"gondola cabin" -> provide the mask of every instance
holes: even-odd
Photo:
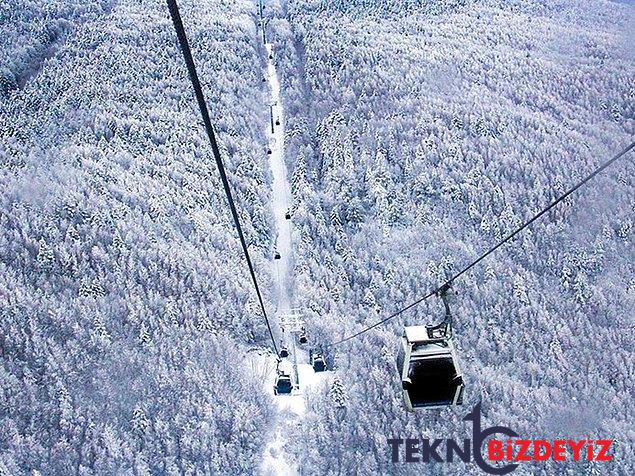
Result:
[[[406,406],[409,411],[413,411],[417,409],[430,409],[462,404],[464,385],[462,376],[452,338],[435,332],[436,329],[428,326],[411,326],[405,328],[402,342],[403,346],[400,356],[400,363],[403,392]]]
[[[277,376],[275,385],[274,386],[274,395],[285,394],[290,394],[292,390],[292,385],[290,375],[283,372],[279,372]]]
[[[286,220],[290,220],[291,216],[290,210],[288,208],[285,213],[285,218]]]
[[[281,358],[285,358],[289,356],[289,352],[287,347],[285,346],[281,346],[280,355]]]
[[[317,352],[315,352],[311,354],[311,364],[313,368],[314,372],[322,372],[326,370],[326,364],[324,359],[321,353]]]
[[[299,343],[302,344],[306,344],[308,341],[305,331],[302,331],[299,336]]]
[[[276,251],[274,254],[274,259],[277,260],[281,259],[281,257],[280,253]]]

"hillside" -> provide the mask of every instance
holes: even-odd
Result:
[[[234,364],[247,345],[259,345],[267,334],[253,296],[218,177],[164,2],[121,0],[117,2],[86,2],[80,9],[71,2],[12,2],[3,9],[2,31],[12,33],[2,43],[3,71],[11,70],[13,80],[0,99],[0,191],[0,305],[1,391],[0,474],[121,474],[246,473],[259,463],[263,436],[273,415],[269,395],[252,390],[261,383],[253,373]],[[182,2],[199,67],[219,135],[256,263],[260,271],[272,239],[264,129],[267,120],[255,24],[251,2]],[[64,25],[53,47],[32,32],[56,29]],[[261,280],[268,284],[270,276],[262,271]]]
[[[633,13],[630,7],[606,1],[508,2],[487,1],[439,2],[326,2],[308,0],[287,2],[269,13],[276,38],[287,118],[287,161],[292,174],[297,226],[296,281],[321,342],[329,343],[360,330],[421,296],[482,253],[586,173],[631,142],[635,131],[634,64],[625,33]],[[465,408],[409,415],[403,410],[396,356],[403,325],[434,323],[442,318],[442,304],[436,299],[358,338],[329,350],[343,388],[311,400],[306,420],[289,439],[302,474],[341,474],[418,474],[423,466],[390,463],[384,439],[392,437],[458,437],[468,431],[460,417],[482,398],[484,424],[504,424],[529,437],[614,437],[619,443],[612,474],[632,474],[632,403],[633,353],[632,322],[635,294],[633,275],[633,164],[630,158],[594,182],[456,284],[455,334],[467,383]],[[475,469],[453,465],[424,466],[435,474],[464,474]],[[544,464],[546,474],[581,470],[579,465]],[[608,471],[587,463],[584,472]],[[531,466],[516,473],[535,474]]]
[[[530,439],[614,439],[614,462],[535,462],[521,465],[514,474],[635,474],[633,328],[635,305],[635,194],[632,152],[454,283],[454,337],[466,386],[463,406],[410,413],[405,410],[397,358],[404,326],[438,323],[443,317],[443,304],[435,297],[351,340],[342,341],[422,297],[480,255],[635,138],[635,8],[630,1],[588,0],[271,0],[259,5],[255,0],[179,0],[179,5],[277,345],[291,353],[278,366],[257,300],[165,0],[7,0],[0,9],[0,475],[281,475],[481,475],[475,463],[392,463],[388,438],[471,438],[464,416],[481,402],[483,427],[503,425]],[[289,394],[271,394],[278,371],[286,372]],[[312,359],[323,352],[327,371],[318,373]]]

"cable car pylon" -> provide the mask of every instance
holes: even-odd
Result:
[[[298,367],[296,340],[304,327],[304,323],[301,311],[297,308],[291,308],[286,313],[279,316],[280,325],[284,335],[291,335],[291,346],[292,362],[294,377],[294,388],[297,390],[300,386],[300,381]]]

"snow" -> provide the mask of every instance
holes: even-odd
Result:
[[[272,204],[277,230],[276,251],[280,252],[280,259],[274,260],[277,294],[277,318],[291,311],[297,304],[292,297],[291,282],[289,278],[292,249],[292,220],[287,220],[285,214],[291,207],[291,194],[284,157],[284,112],[280,97],[280,84],[273,58],[269,59],[267,70],[267,78],[271,92],[271,109],[273,116],[273,134],[271,134],[271,121],[268,125],[271,136],[269,162],[273,177],[272,186]],[[299,473],[294,465],[285,458],[285,429],[299,422],[306,410],[304,394],[328,379],[330,372],[315,373],[309,362],[309,352],[300,346],[291,337],[286,341],[291,355],[280,362],[279,368],[290,375],[296,386],[291,395],[277,395],[274,399],[278,409],[278,416],[272,436],[264,451],[262,466],[262,473],[266,475],[294,475]],[[275,357],[271,357],[272,361],[268,366],[269,374],[265,381],[265,391],[271,393],[276,374]],[[269,43],[265,45],[268,58],[274,54],[273,45]],[[295,382],[295,374],[292,361],[294,354],[297,361],[297,382]]]
[[[291,243],[291,221],[285,219],[285,214],[291,204],[291,195],[284,158],[284,123],[283,110],[280,98],[280,86],[276,69],[273,60],[268,60],[267,77],[271,91],[271,101],[274,124],[276,120],[280,120],[280,125],[274,125],[274,129],[270,143],[270,147],[272,152],[269,156],[270,165],[273,177],[272,190],[273,194],[272,205],[278,231],[276,243],[276,248],[282,257],[276,263],[276,277],[278,293],[278,312],[288,311],[291,306],[288,279],[288,275],[290,267]],[[272,55],[273,49],[272,44],[265,44],[268,57]]]
[[[0,453],[0,474],[255,474],[397,473],[422,469],[390,466],[387,435],[454,437],[469,430],[460,417],[482,399],[484,425],[508,425],[523,436],[613,438],[618,444],[614,464],[603,468],[551,462],[521,472],[635,474],[633,454],[632,333],[627,332],[635,294],[633,267],[634,196],[632,160],[610,169],[456,283],[454,342],[467,383],[463,408],[411,414],[405,410],[396,359],[404,326],[440,322],[443,306],[437,298],[327,353],[341,379],[311,372],[307,351],[313,346],[338,341],[412,302],[498,241],[598,163],[634,139],[633,76],[635,57],[621,50],[632,36],[633,6],[612,2],[555,1],[367,2],[266,1],[268,35],[274,43],[265,49],[254,21],[254,2],[182,2],[182,13],[221,148],[266,299],[283,312],[302,307],[310,342],[297,350],[295,372],[288,358],[282,365],[300,384],[294,395],[273,396],[276,360],[268,348],[252,349],[243,365],[235,364],[247,345],[266,345],[267,335],[209,145],[165,3],[141,0],[8,0],[0,37],[0,331],[4,364],[0,376],[4,428],[9,436]],[[430,469],[438,474],[470,474],[474,467],[457,462]],[[269,259],[277,233],[281,260]],[[269,102],[276,117],[270,131]],[[281,320],[271,313],[276,334]],[[269,139],[274,153],[263,153]],[[289,206],[293,220],[282,219]]]
[[[271,91],[271,106],[274,128],[270,144],[271,152],[269,159],[273,177],[272,188],[272,205],[277,228],[276,251],[280,252],[280,259],[273,262],[276,267],[277,306],[279,314],[290,310],[290,294],[288,277],[291,251],[291,221],[285,219],[285,213],[290,207],[290,190],[284,158],[284,124],[283,109],[280,100],[280,86],[276,69],[273,60],[268,59],[267,78]],[[284,458],[284,427],[290,419],[296,419],[305,412],[304,396],[295,389],[293,394],[276,396],[275,400],[279,411],[276,427],[273,433],[273,437],[265,449],[262,466],[263,474],[288,475],[298,474],[296,468]],[[280,363],[280,369],[293,376],[292,364],[287,358]],[[276,377],[275,366],[266,380],[266,391],[270,393],[272,384]],[[266,44],[267,58],[273,54],[272,44]],[[278,119],[281,125],[274,125]],[[302,369],[307,365],[301,364]]]
[[[307,363],[298,363],[299,380],[301,387],[289,395],[279,395],[275,397],[275,402],[278,408],[278,418],[271,439],[265,448],[262,465],[262,475],[295,475],[299,473],[294,465],[286,459],[284,449],[286,441],[285,434],[288,428],[299,423],[306,410],[305,394],[313,388],[317,388],[324,382],[329,380],[331,373],[327,371],[318,373],[314,372],[312,366]],[[275,364],[266,381],[266,391],[270,393],[275,377]],[[291,372],[291,363],[288,359],[284,359],[280,366],[286,372]],[[306,354],[303,350],[298,350],[298,360]]]
[[[629,12],[613,3],[557,2],[455,2],[320,2],[287,2],[286,18],[276,22],[277,67],[282,81],[287,126],[286,161],[293,178],[294,228],[294,262],[301,271],[294,274],[294,289],[310,307],[305,322],[330,343],[357,332],[413,302],[496,243],[580,177],[633,140],[633,108],[625,102],[630,88],[623,80],[625,68],[634,65],[614,48]],[[312,399],[288,447],[288,454],[301,455],[300,472],[314,474],[326,467],[344,474],[358,469],[361,455],[346,446],[393,434],[456,435],[466,431],[460,416],[482,399],[487,425],[504,424],[525,435],[574,434],[608,434],[626,444],[619,452],[627,455],[633,444],[624,430],[633,419],[632,396],[623,392],[630,382],[623,336],[617,329],[620,316],[633,313],[628,257],[632,255],[632,225],[632,169],[617,166],[593,182],[456,283],[454,341],[467,384],[463,408],[411,414],[405,411],[395,362],[404,326],[438,322],[443,318],[442,302],[436,298],[331,351],[340,375],[346,375],[338,407],[330,397]],[[364,473],[385,475],[389,458],[382,450],[363,454]],[[525,471],[551,474],[588,472],[587,468],[549,463]],[[440,474],[469,474],[474,468],[458,463],[430,470]],[[635,474],[625,459],[607,472]],[[584,425],[572,421],[571,414],[583,415]],[[394,472],[409,473],[406,467],[392,467]],[[614,352],[602,352],[608,341]]]
[[[176,36],[164,2],[132,0],[89,2],[77,0],[8,1],[1,4],[12,13],[0,20],[0,256],[0,304],[3,368],[1,377],[3,422],[21,436],[0,451],[0,473],[13,475],[86,473],[97,474],[250,474],[261,464],[263,439],[273,423],[271,385],[266,396],[261,390],[261,376],[236,363],[236,355],[250,342],[267,336],[262,316],[251,307],[257,302],[229,211]],[[254,42],[244,42],[253,32],[253,2],[191,2],[181,10],[227,168],[238,175],[231,186],[253,223],[268,223],[269,190],[261,186],[268,164],[264,153],[260,159],[254,152],[263,148],[262,131],[240,118],[262,118],[261,53]],[[265,231],[248,234],[253,261],[260,264],[272,238]],[[34,336],[23,331],[37,328],[37,345],[30,344]]]

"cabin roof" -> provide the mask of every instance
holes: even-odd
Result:
[[[429,340],[427,333],[426,326],[408,326],[410,327],[405,327],[404,334],[409,343],[427,341]]]

